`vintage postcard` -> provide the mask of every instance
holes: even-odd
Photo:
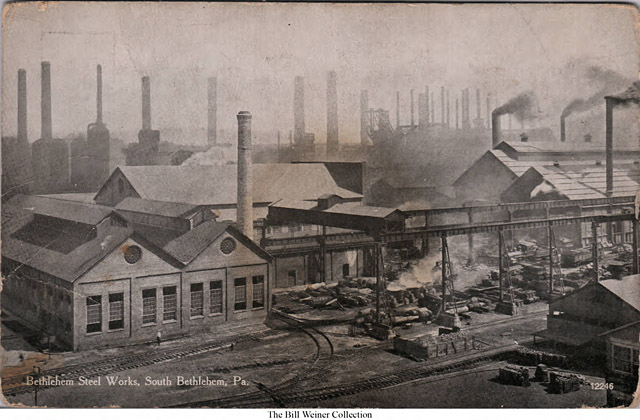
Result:
[[[628,407],[637,405],[640,338],[639,214],[640,210],[640,71],[639,12],[633,5],[590,4],[212,3],[130,2],[18,2],[5,4],[2,12],[1,405],[16,407],[192,407],[261,409],[270,418],[374,418],[373,408],[537,408]]]

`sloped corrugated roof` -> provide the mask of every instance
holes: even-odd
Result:
[[[184,264],[188,264],[191,261],[205,249],[229,227],[229,223],[223,223],[212,221],[206,221],[167,243],[163,248],[163,250]]]
[[[237,165],[183,165],[181,166],[127,166],[119,168],[123,173],[141,198],[159,201],[209,205],[235,204],[237,187]],[[359,198],[361,195],[339,187],[325,166],[320,163],[303,163],[299,164],[253,164],[253,203],[269,203],[283,198],[298,199],[316,198],[321,193],[335,194],[345,198]]]
[[[497,149],[493,149],[488,152],[496,158],[515,174],[515,175],[519,177],[530,168],[537,165],[543,165],[553,163],[552,161],[519,161],[514,159],[510,157],[504,152]]]
[[[128,197],[115,206],[117,210],[118,210],[157,215],[176,218],[184,215],[187,213],[195,211],[198,207],[197,205],[144,199],[132,197]]]
[[[352,215],[379,218],[384,218],[399,210],[395,208],[369,206],[365,206],[354,203],[344,203],[340,204],[337,204],[324,211],[327,213]]]
[[[558,166],[548,165],[535,167],[536,171],[543,177],[544,181],[556,191],[571,200],[602,198],[606,198],[606,167],[602,165],[563,165]],[[626,165],[617,163],[613,169],[613,197],[635,195],[640,185],[640,167],[636,164]]]
[[[640,275],[632,275],[624,277],[620,280],[605,280],[600,282],[601,285],[613,293],[621,299],[630,305],[635,309],[640,312]]]
[[[107,207],[94,204],[84,203],[53,198],[41,196],[17,195],[10,200],[5,205],[26,210],[36,214],[48,216],[64,220],[76,222],[91,225],[95,225],[106,218],[112,213],[113,209]]]

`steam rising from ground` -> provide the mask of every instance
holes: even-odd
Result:
[[[388,289],[392,291],[395,290],[402,290],[408,288],[418,288],[423,287],[430,289],[434,284],[441,281],[441,275],[440,266],[436,267],[436,262],[440,262],[440,258],[433,256],[428,256],[419,260],[410,267],[410,269],[402,273],[397,281],[389,285]]]
[[[230,163],[235,164],[237,159],[236,150],[234,147],[214,146],[203,152],[196,153],[184,162],[183,165],[225,165]]]

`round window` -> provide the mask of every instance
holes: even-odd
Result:
[[[225,238],[221,243],[220,247],[221,251],[225,254],[229,254],[235,250],[236,246],[236,242],[231,238]]]
[[[140,260],[142,255],[142,251],[140,247],[133,245],[135,246],[130,246],[125,250],[124,254],[124,258],[126,262],[130,264],[134,264]]]

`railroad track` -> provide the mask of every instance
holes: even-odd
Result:
[[[416,381],[424,378],[467,370],[492,361],[514,350],[517,346],[510,345],[464,356],[457,359],[445,361],[439,363],[420,366],[399,371],[359,380],[345,384],[335,385],[304,390],[280,390],[273,388],[264,391],[268,394],[256,392],[216,399],[186,403],[172,406],[172,408],[187,407],[249,408],[266,407],[272,407],[274,402],[281,407],[297,403],[324,400],[361,393],[367,391],[384,389]]]
[[[276,330],[270,330],[238,337],[230,337],[226,339],[213,341],[202,344],[194,344],[177,348],[116,357],[85,363],[46,370],[41,373],[41,377],[57,377],[62,380],[76,379],[82,376],[88,378],[96,377],[127,370],[175,360],[182,358],[220,350],[231,347],[231,345],[249,341],[256,341],[267,336],[279,334]],[[26,393],[33,392],[33,387],[24,384],[28,375],[24,375],[2,379],[2,390],[5,395],[13,396]],[[56,384],[38,386],[39,389],[55,388]]]

